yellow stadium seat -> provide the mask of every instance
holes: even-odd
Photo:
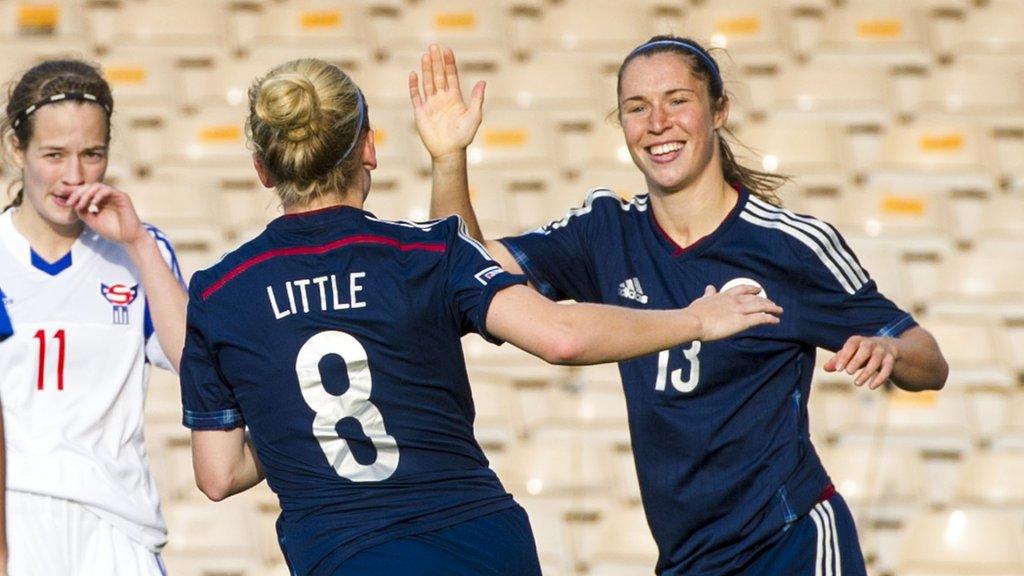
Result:
[[[395,18],[379,18],[375,21],[378,49],[382,54],[391,55],[396,61],[407,62],[418,67],[418,57],[430,42],[452,47],[458,56],[496,61],[506,52],[506,29],[509,16],[506,10],[497,3],[485,3],[468,0],[427,0],[406,6]]]
[[[935,250],[944,243],[948,225],[948,216],[946,212],[945,197],[911,189],[890,188],[871,188],[846,194],[842,199],[839,219],[834,223],[845,231],[887,241],[905,250],[915,245],[925,250]]]
[[[876,0],[847,3],[831,12],[823,19],[820,43],[811,49],[811,57],[826,54],[844,55],[861,59],[866,58],[895,64],[928,66],[931,60],[928,43],[928,30],[927,11],[922,7],[906,3],[895,3]]]
[[[64,0],[12,0],[0,3],[0,38],[4,39],[5,46],[18,44],[35,47],[58,40],[70,44],[80,42],[83,36],[82,15],[81,3]]]
[[[910,125],[891,125],[882,139],[876,160],[871,168],[870,178],[873,182],[881,184],[889,183],[904,184],[944,190],[963,189],[987,191],[994,189],[996,185],[990,158],[990,142],[983,131],[975,124],[958,120],[922,118]]]
[[[778,2],[767,0],[753,0],[744,2],[724,2],[704,3],[685,13],[681,35],[694,38],[708,47],[727,49],[729,55],[744,63],[773,63],[780,60],[787,47],[785,31],[787,9]]]

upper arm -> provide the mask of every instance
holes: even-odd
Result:
[[[486,315],[486,329],[492,335],[534,355],[549,361],[556,362],[559,358],[564,357],[563,348],[569,340],[560,328],[561,324],[559,320],[562,316],[564,306],[551,301],[532,289],[524,286],[511,286],[495,294]]]
[[[233,389],[221,373],[210,342],[211,336],[205,328],[209,320],[201,295],[199,283],[193,282],[187,310],[185,343],[181,361],[180,379],[183,408],[183,425],[194,430],[225,430],[244,426],[244,420]]]
[[[493,259],[504,269],[508,272],[514,274],[523,274],[524,272],[519,263],[504,244],[500,240],[491,239],[485,241],[485,247]]]

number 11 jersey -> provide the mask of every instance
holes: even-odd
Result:
[[[474,409],[459,338],[471,330],[487,336],[484,317],[495,292],[526,280],[502,271],[455,217],[423,224],[381,221],[361,209],[338,207],[277,218],[258,236],[209,269],[196,274],[191,282],[187,337],[182,366],[184,424],[197,431],[248,426],[258,456],[283,510],[277,525],[282,548],[294,572],[301,574],[331,574],[356,552],[401,537],[428,532],[515,505],[498,480],[473,436]]]

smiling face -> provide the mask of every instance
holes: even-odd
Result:
[[[80,221],[74,210],[64,200],[79,185],[102,181],[107,167],[108,119],[104,110],[97,104],[70,101],[41,107],[30,117],[33,124],[32,136],[28,143],[15,142],[15,161],[22,171],[23,188],[27,204],[38,217],[52,226],[63,227],[80,225]]]
[[[668,193],[684,189],[710,171],[721,171],[716,130],[724,125],[728,114],[728,99],[719,102],[718,111],[714,110],[706,81],[694,75],[688,58],[672,52],[636,56],[622,71],[619,87],[619,118],[622,125],[627,146],[635,164],[644,173],[650,192]]]

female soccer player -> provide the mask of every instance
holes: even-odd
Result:
[[[4,137],[12,161],[21,173],[21,187],[12,205],[0,215],[0,289],[16,334],[0,347],[0,387],[6,436],[9,572],[12,576],[50,574],[162,574],[158,551],[167,537],[143,443],[142,418],[149,363],[166,368],[177,367],[184,338],[185,294],[169,242],[156,230],[141,223],[127,195],[104,183],[113,107],[109,86],[94,67],[81,61],[47,61],[28,70],[13,86],[6,105]]]
[[[350,78],[334,65],[311,59],[285,62],[251,85],[248,125],[256,171],[264,185],[275,188],[286,213],[270,223],[264,232],[192,279],[182,374],[184,424],[193,429],[193,458],[198,485],[214,501],[255,485],[265,474],[283,509],[277,525],[281,546],[293,573],[307,575],[532,576],[540,573],[533,539],[526,516],[496,479],[473,435],[473,405],[459,338],[470,330],[498,343],[503,339],[552,362],[593,363],[641,355],[695,339],[714,340],[754,325],[776,323],[780,309],[748,287],[698,299],[684,310],[636,311],[596,305],[561,306],[522,286],[526,279],[505,273],[468,234],[457,217],[420,224],[379,220],[362,208],[377,161],[365,98]],[[466,123],[445,125],[443,113],[434,128],[460,132]]]
[[[877,388],[889,378],[906,390],[940,389],[949,371],[934,339],[907,314],[883,297],[834,228],[820,221],[782,209],[773,192],[781,180],[737,164],[723,135],[730,104],[716,61],[696,41],[658,35],[628,54],[618,74],[618,116],[630,154],[646,179],[648,192],[627,202],[605,188],[592,191],[581,208],[535,232],[485,243],[497,262],[513,273],[525,273],[533,286],[552,298],[626,305],[642,309],[683,307],[701,295],[705,286],[753,285],[788,310],[780,325],[762,326],[719,342],[696,341],[619,364],[627,400],[632,442],[646,514],[660,552],[656,570],[661,575],[806,574],[864,574],[865,569],[851,513],[832,485],[809,439],[807,410],[816,346],[837,351],[824,368],[854,375],[854,384]],[[420,133],[434,159],[435,180],[433,214],[462,214],[472,235],[481,239],[465,185],[465,150],[475,131],[468,128],[458,142],[433,128],[414,72],[409,86]],[[483,90],[478,85],[468,108],[458,90],[453,54],[434,48],[422,59],[423,89],[435,104],[474,127],[479,121]]]

